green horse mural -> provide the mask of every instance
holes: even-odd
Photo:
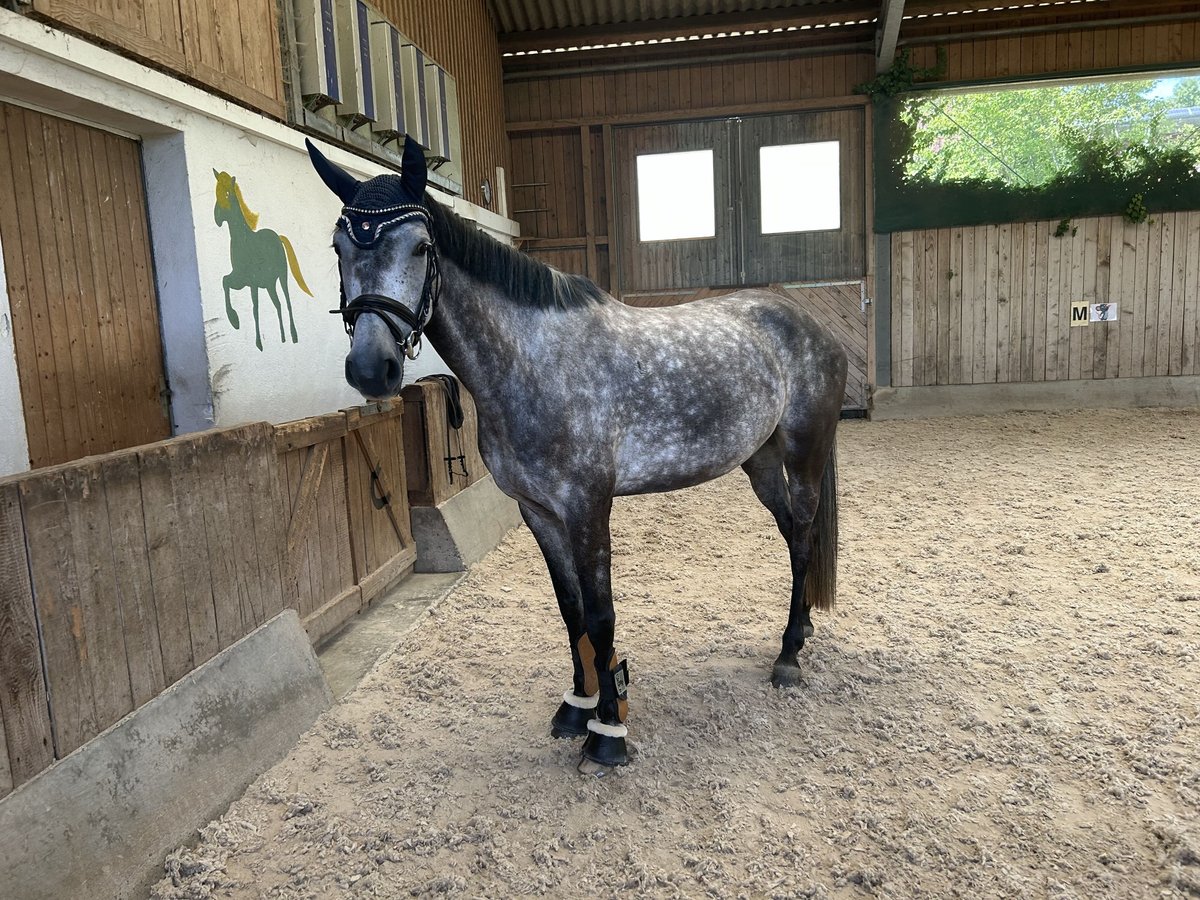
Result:
[[[235,329],[241,328],[239,318],[231,302],[230,291],[250,287],[256,335],[256,345],[259,350],[263,349],[259,324],[259,290],[265,289],[274,305],[279,319],[281,343],[287,341],[282,320],[282,310],[276,286],[281,287],[288,311],[291,339],[294,344],[298,341],[288,286],[288,268],[302,291],[312,296],[300,271],[295,252],[289,239],[269,229],[257,230],[258,216],[247,207],[235,178],[228,173],[212,169],[216,180],[216,200],[213,219],[218,226],[228,223],[230,234],[230,250],[231,272],[222,278],[228,319]]]

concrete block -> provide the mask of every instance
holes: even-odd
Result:
[[[410,511],[412,527],[418,553],[415,572],[425,573],[465,571],[468,567],[481,559],[501,541],[510,530],[522,522],[516,502],[501,492],[496,485],[492,476],[488,475],[437,507],[413,506]]]
[[[873,420],[997,414],[1013,411],[1056,411],[1072,409],[1134,408],[1153,407],[1180,408],[1200,408],[1200,376],[1156,376],[1150,377],[992,384],[953,385],[877,388],[873,394],[871,416]]]
[[[197,829],[224,811],[260,773],[283,757],[333,699],[296,612],[287,610],[216,656],[131,714],[0,801],[0,896],[22,900],[142,897],[160,876],[166,853],[192,839]]]

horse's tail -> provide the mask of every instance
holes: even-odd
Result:
[[[288,238],[282,235],[277,235],[285,251],[289,267],[298,286],[309,296],[313,296],[305,282],[303,277],[300,271],[297,258],[291,243]]]
[[[811,552],[805,587],[805,596],[809,607],[830,610],[834,605],[836,594],[838,535],[837,483],[836,441],[831,447],[821,480],[818,507],[810,535]]]

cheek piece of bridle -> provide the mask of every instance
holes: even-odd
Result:
[[[420,219],[424,221],[431,236],[425,252],[426,272],[420,300],[415,312],[395,299],[377,293],[364,293],[347,302],[344,284],[340,284],[340,308],[329,312],[342,316],[347,335],[352,339],[355,325],[361,315],[372,312],[381,318],[408,359],[416,359],[420,352],[423,333],[433,316],[441,285],[438,252],[432,237],[433,229],[430,213],[422,206],[411,203],[377,209],[366,209],[350,206],[343,207],[338,223],[356,246],[370,248],[386,229],[406,221]],[[394,319],[400,319],[408,328],[407,335]]]

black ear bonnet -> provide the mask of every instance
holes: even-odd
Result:
[[[313,166],[326,185],[341,199],[344,205],[337,224],[344,229],[355,245],[369,248],[387,228],[418,216],[428,221],[428,212],[424,202],[427,171],[424,153],[419,143],[406,136],[401,175],[383,175],[361,182],[327,159],[311,141],[305,141]]]
[[[354,244],[363,247],[370,247],[387,228],[415,217],[421,217],[428,220],[428,212],[422,201],[422,197],[413,197],[400,176],[392,175],[382,175],[361,183],[351,202],[344,206],[337,224],[344,229]]]

